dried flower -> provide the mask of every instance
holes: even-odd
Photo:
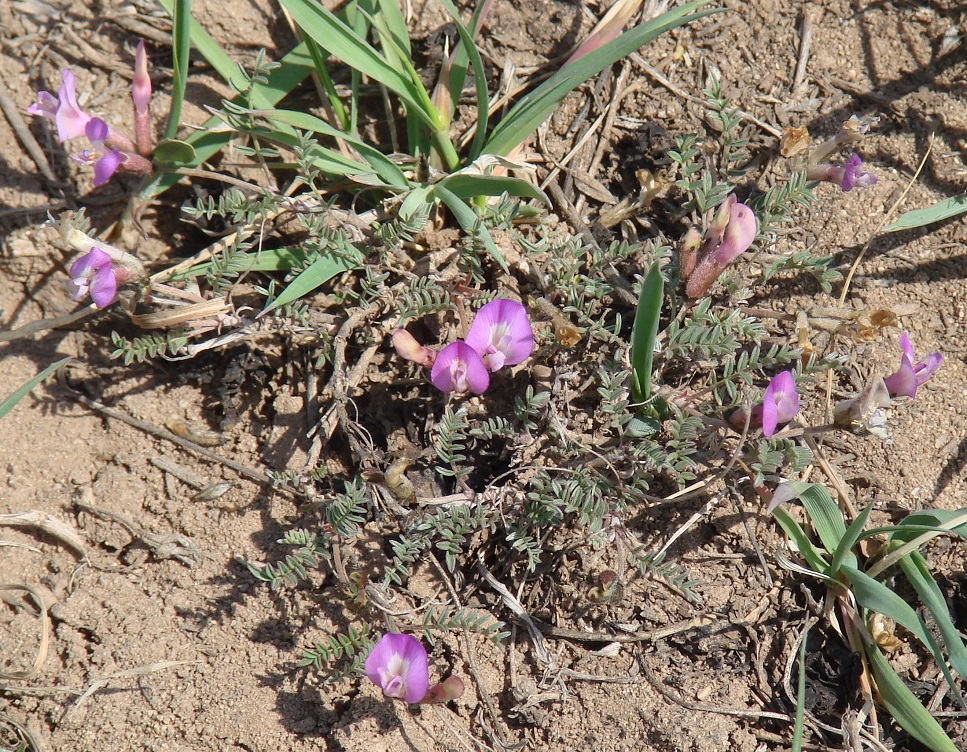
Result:
[[[112,303],[117,292],[118,279],[114,269],[111,256],[95,246],[90,251],[76,260],[71,266],[69,272],[72,279],[72,284],[77,288],[71,299],[78,300],[89,294],[96,308],[104,308]]]
[[[905,396],[915,399],[918,387],[930,379],[933,373],[941,365],[942,355],[938,352],[931,353],[924,360],[914,363],[915,355],[907,333],[903,332],[900,336],[900,345],[902,353],[900,367],[895,373],[885,378],[884,382],[891,397]]]
[[[490,377],[486,366],[480,354],[464,341],[456,341],[443,348],[436,356],[431,372],[431,382],[443,392],[471,392],[481,395],[489,386]]]
[[[369,679],[382,689],[385,696],[406,701],[412,704],[421,702],[427,693],[429,685],[428,660],[426,651],[419,640],[411,635],[387,633],[383,635],[372,649],[364,664],[365,671]]]
[[[480,307],[466,336],[466,343],[480,355],[488,371],[495,372],[503,367],[517,364],[529,357],[534,347],[534,336],[526,310],[520,303],[507,299],[497,299]]]
[[[392,343],[398,355],[403,358],[425,367],[432,367],[435,360],[436,355],[435,351],[421,344],[406,330],[401,328],[394,331],[392,338]]]
[[[65,69],[62,73],[62,85],[59,91],[59,96],[55,97],[46,91],[39,91],[38,96],[38,102],[27,108],[28,113],[45,117],[54,121],[58,132],[58,138],[62,144],[71,139],[85,135],[85,128],[92,117],[78,107],[76,96],[76,81],[71,69]]]
[[[754,212],[746,205],[738,202],[734,194],[730,194],[720,207],[705,236],[697,266],[687,280],[686,291],[689,298],[698,298],[705,294],[711,285],[731,262],[752,245],[759,230]]]
[[[442,704],[459,698],[463,693],[465,689],[464,683],[458,676],[449,676],[445,680],[430,687],[423,699],[423,704]]]
[[[87,165],[94,164],[94,176],[93,185],[98,186],[105,184],[118,168],[122,161],[121,152],[117,148],[105,146],[105,141],[109,135],[109,128],[104,120],[94,117],[89,120],[85,128],[85,132],[93,148],[84,150],[72,157],[78,164]]]
[[[838,402],[833,408],[833,424],[860,435],[868,433],[886,441],[889,437],[886,427],[887,421],[887,410],[891,405],[890,393],[883,378],[876,374],[858,396]]]

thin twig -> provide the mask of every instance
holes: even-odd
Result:
[[[791,88],[794,97],[805,77],[807,64],[809,59],[814,22],[812,8],[808,6],[803,10],[803,15],[801,37],[801,41],[798,60]]]

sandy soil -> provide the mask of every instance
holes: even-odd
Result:
[[[758,507],[721,506],[675,545],[669,555],[695,579],[701,607],[649,577],[634,580],[619,603],[595,605],[582,601],[591,554],[575,554],[558,573],[555,598],[522,582],[521,600],[561,630],[591,631],[614,621],[639,632],[684,623],[670,636],[612,645],[550,635],[548,645],[563,673],[543,670],[521,628],[500,648],[475,637],[472,660],[461,635],[451,634],[432,653],[434,670],[479,676],[462,699],[445,708],[412,710],[385,702],[371,683],[348,678],[327,686],[314,671],[297,668],[298,650],[346,626],[347,612],[333,605],[334,584],[321,573],[297,588],[273,592],[253,579],[245,565],[281,555],[275,541],[306,518],[293,498],[88,406],[87,397],[160,429],[175,419],[224,434],[214,453],[258,471],[301,470],[307,457],[306,372],[302,353],[285,340],[247,343],[193,362],[124,366],[108,359],[111,330],[129,326],[122,315],[110,314],[93,324],[0,344],[0,392],[6,394],[60,356],[79,356],[64,378],[37,389],[0,423],[0,514],[37,512],[70,527],[85,545],[87,561],[55,535],[30,527],[0,529],[0,582],[30,584],[45,602],[50,630],[47,658],[34,678],[0,685],[0,713],[27,727],[45,750],[414,750],[499,748],[501,741],[528,749],[656,752],[785,749],[791,726],[769,715],[791,713],[782,678],[805,610],[800,587],[771,561],[764,570],[754,549],[775,550],[780,533]],[[962,220],[895,235],[875,235],[886,213],[913,181],[903,207],[923,207],[966,187],[965,17],[954,0],[920,3],[832,0],[808,4],[812,46],[799,79],[804,20],[799,2],[729,2],[729,12],[665,36],[623,67],[634,89],[624,98],[594,179],[601,188],[585,201],[592,216],[608,196],[626,193],[634,167],[653,167],[675,135],[704,127],[698,97],[710,70],[717,71],[727,93],[763,125],[748,125],[761,188],[783,171],[775,134],[789,126],[806,126],[816,138],[830,135],[854,112],[882,118],[862,154],[881,178],[874,188],[845,194],[827,185],[778,244],[778,250],[819,246],[845,271],[871,239],[848,296],[852,308],[906,307],[902,323],[921,353],[942,350],[946,362],[914,403],[895,411],[893,443],[837,439],[828,452],[860,505],[876,499],[887,510],[967,507],[967,224]],[[25,119],[50,161],[56,183],[44,179],[8,120],[0,117],[0,325],[6,330],[69,311],[65,257],[37,227],[48,210],[84,205],[99,228],[116,221],[132,184],[121,181],[93,191],[89,174],[73,165],[38,122]],[[123,21],[134,6],[117,1],[41,4],[0,4],[0,82],[21,115],[38,88],[56,88],[62,66],[72,65],[93,109],[109,120],[127,117],[126,71],[137,37]],[[577,5],[549,0],[497,0],[485,45],[495,65],[534,66],[561,55],[590,24]],[[196,1],[194,15],[240,62],[251,63],[258,48],[283,54],[293,42],[276,6],[264,0]],[[0,653],[5,671],[27,668],[38,647],[39,611],[19,593],[5,593],[0,612]],[[151,261],[191,255],[210,241],[176,219],[181,194],[165,197],[145,215],[150,236],[138,252]],[[967,630],[963,546],[941,542],[929,554],[946,581],[961,631]],[[791,281],[756,302],[784,314],[833,302],[809,284]],[[848,656],[833,641],[818,647],[810,680],[819,699],[840,681]],[[559,159],[574,145],[566,127],[590,96],[590,89],[571,98],[535,148]],[[643,541],[659,541],[702,505],[695,500],[650,511],[640,526]],[[202,106],[230,93],[199,63],[191,72],[189,123],[203,120]],[[200,487],[227,480],[232,489],[215,501],[195,500],[196,490],[160,463],[197,477]],[[166,106],[167,48],[157,40],[148,43],[158,80],[157,112]],[[856,346],[889,369],[899,330],[887,330],[882,341]],[[936,671],[909,650],[902,658],[908,679],[936,687]],[[443,16],[417,5],[412,12],[419,39],[430,45]],[[198,548],[192,567],[158,547],[176,534]],[[224,426],[227,382],[242,371],[237,421]],[[963,720],[947,720],[946,729],[967,748]],[[920,749],[899,734],[895,749]],[[437,588],[430,573],[416,587]]]

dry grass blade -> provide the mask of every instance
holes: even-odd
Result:
[[[49,645],[49,626],[47,609],[42,597],[34,588],[25,584],[0,584],[0,591],[20,591],[25,592],[33,599],[40,611],[41,634],[38,649],[35,655],[31,668],[24,671],[0,671],[0,680],[26,681],[37,675],[47,656]]]
[[[19,527],[34,527],[59,540],[78,552],[83,560],[87,560],[88,556],[85,542],[76,531],[65,523],[48,514],[37,511],[7,514],[0,514],[0,526]]]
[[[186,665],[196,665],[203,662],[199,660],[191,661],[163,661],[121,671],[93,682],[81,695],[73,706],[66,711],[62,720],[66,720],[69,716],[81,707],[83,703],[99,690],[105,687],[111,682],[116,680],[149,674]]]

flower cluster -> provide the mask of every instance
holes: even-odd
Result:
[[[28,113],[48,118],[54,122],[60,143],[65,143],[75,138],[86,137],[92,147],[81,151],[72,157],[78,164],[93,165],[95,187],[105,184],[117,170],[143,174],[150,172],[153,167],[147,157],[152,152],[149,107],[151,84],[147,68],[147,58],[143,41],[138,44],[135,62],[135,74],[132,86],[132,100],[134,104],[136,141],[110,127],[104,120],[92,116],[80,108],[77,101],[75,76],[69,68],[62,71],[62,82],[57,97],[46,91],[38,92],[38,101],[26,109]]]
[[[372,649],[365,661],[364,667],[367,677],[382,690],[385,696],[412,704],[444,703],[459,698],[464,692],[464,682],[453,675],[430,687],[427,652],[419,640],[412,636],[403,634],[385,633]]]
[[[534,336],[526,309],[518,302],[507,299],[497,299],[480,307],[464,340],[451,343],[438,352],[422,345],[404,329],[394,332],[392,340],[395,348],[400,356],[431,369],[431,382],[443,392],[470,392],[481,395],[490,385],[490,374],[506,366],[516,365],[529,357],[534,347]]]
[[[680,251],[680,275],[686,283],[686,294],[693,299],[703,296],[728,265],[752,245],[759,230],[754,212],[746,205],[739,202],[734,194],[730,194],[720,206],[703,239],[699,231],[692,227],[684,238]]]

